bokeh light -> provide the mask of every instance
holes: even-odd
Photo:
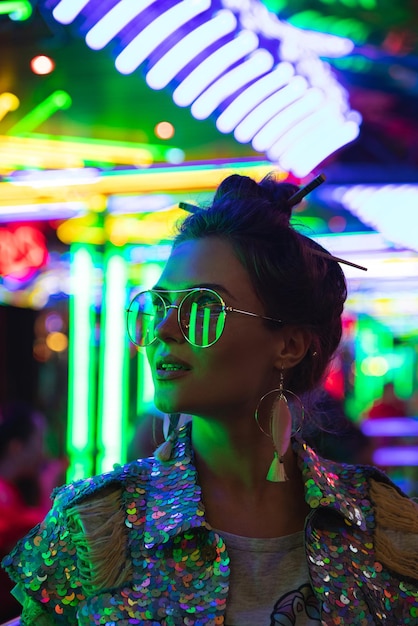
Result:
[[[42,75],[46,75],[51,73],[55,69],[55,64],[53,60],[49,57],[45,55],[38,55],[33,57],[30,63],[30,67],[35,74]]]
[[[158,138],[163,139],[169,139],[173,137],[174,135],[174,127],[171,123],[166,121],[162,121],[157,124],[154,129],[155,134]]]

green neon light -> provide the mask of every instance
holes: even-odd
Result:
[[[61,90],[57,90],[47,97],[44,101],[39,104],[28,114],[19,120],[20,121],[7,131],[7,135],[21,135],[29,132],[40,125],[59,110],[67,109],[71,106],[72,102],[70,95],[66,92]]]
[[[154,398],[154,387],[151,369],[148,362],[145,349],[139,349],[137,359],[137,375],[136,404],[137,416],[148,410],[149,406],[153,404]],[[162,271],[162,263],[153,262],[149,262],[142,265],[138,278],[138,285],[135,289],[135,292],[151,288],[157,283]]]
[[[9,14],[9,18],[14,21],[23,21],[28,19],[32,14],[32,6],[28,0],[11,0],[1,2],[0,7],[0,15]]]
[[[101,367],[99,373],[99,393],[98,472],[110,471],[115,463],[122,463],[126,461],[126,448],[125,434],[127,431],[126,419],[127,413],[126,407],[127,399],[127,367],[128,349],[125,324],[125,301],[127,274],[126,262],[120,252],[111,250],[105,261],[104,296],[102,315]]]
[[[299,28],[313,30],[319,32],[328,33],[337,36],[349,38],[358,44],[365,42],[370,34],[370,30],[364,23],[359,20],[350,18],[342,19],[331,15],[323,15],[317,11],[311,10],[307,10],[296,13],[287,20],[293,25]]]
[[[206,345],[206,344],[210,343],[209,333],[210,325],[210,315],[211,313],[209,308],[205,308],[207,309],[204,309],[203,324],[202,335],[202,345]]]
[[[223,330],[224,326],[226,313],[223,311],[219,316],[216,324],[215,337],[218,338],[222,335]]]
[[[76,245],[71,248],[72,261],[70,265],[71,279],[71,292],[69,304],[69,360],[67,446],[69,458],[69,466],[67,474],[67,480],[74,480],[92,475],[94,471],[94,383],[95,361],[94,336],[94,311],[92,301],[92,296],[94,276],[94,267],[91,247]]]
[[[52,140],[67,143],[74,146],[80,144],[95,147],[101,147],[109,149],[116,148],[123,148],[130,149],[145,150],[149,152],[155,160],[165,159],[169,150],[173,148],[172,145],[168,147],[164,145],[135,142],[96,139],[80,137],[56,135],[30,132],[28,131],[27,137],[31,139],[48,141]],[[17,134],[11,128],[8,134]],[[105,172],[109,175],[116,175],[117,173]],[[201,168],[207,170],[207,166]],[[180,166],[176,170],[181,171]]]
[[[195,343],[196,341],[196,331],[197,309],[197,303],[193,302],[191,306],[189,322],[189,338],[190,342]]]

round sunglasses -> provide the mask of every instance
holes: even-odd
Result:
[[[231,313],[237,313],[282,324],[280,320],[227,306],[222,297],[215,290],[208,288],[201,287],[182,290],[148,290],[138,293],[131,302],[127,310],[127,327],[130,340],[139,347],[146,347],[155,341],[157,337],[157,328],[166,317],[170,309],[177,309],[177,320],[181,331],[185,339],[193,346],[205,348],[214,344],[221,336],[225,326],[226,314]],[[172,304],[167,301],[169,294],[184,294],[178,304]]]

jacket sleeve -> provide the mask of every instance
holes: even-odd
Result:
[[[67,527],[65,503],[68,499],[68,488],[64,487],[57,493],[51,509],[42,522],[36,526],[22,539],[18,543],[10,554],[4,559],[2,565],[16,585],[12,593],[22,605],[21,625],[26,626],[49,626],[53,624],[65,626],[72,626],[77,623],[76,614],[79,602],[84,599],[77,564],[76,550]]]

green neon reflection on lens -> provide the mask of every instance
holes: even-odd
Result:
[[[189,321],[189,330],[188,328],[189,338],[190,342],[196,345],[196,328],[197,312],[197,308],[198,306],[196,302],[193,302],[191,306]]]
[[[205,308],[204,311],[203,319],[202,338],[202,346],[206,346],[210,344],[211,342],[209,338],[210,322],[210,317],[211,313],[210,308]]]

